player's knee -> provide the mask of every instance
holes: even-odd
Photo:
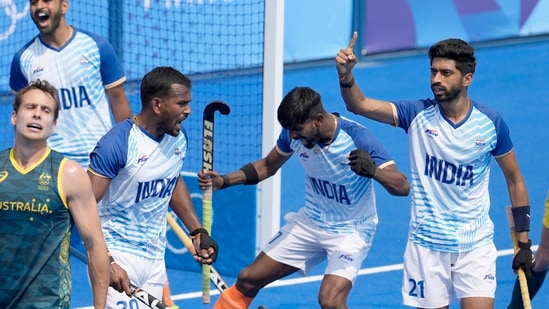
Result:
[[[345,309],[347,308],[346,303],[346,299],[343,295],[334,293],[320,293],[318,300],[319,304],[322,309]]]
[[[261,288],[261,283],[256,280],[253,271],[251,271],[250,267],[245,267],[247,268],[242,269],[239,274],[237,279],[236,286],[239,291],[244,295],[251,297],[255,297],[258,292]]]

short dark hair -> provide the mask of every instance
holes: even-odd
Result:
[[[17,112],[22,103],[22,99],[25,94],[31,90],[37,89],[42,91],[52,97],[55,103],[54,112],[54,120],[58,120],[57,119],[59,115],[60,105],[57,96],[57,89],[46,80],[37,79],[36,81],[33,81],[16,93],[13,105],[13,111]]]
[[[464,75],[468,73],[475,73],[476,59],[474,55],[474,48],[466,42],[460,39],[450,38],[441,41],[431,46],[428,53],[432,65],[433,58],[445,58],[453,60],[456,62],[456,68]]]
[[[142,106],[147,106],[154,97],[165,98],[171,94],[171,86],[174,84],[178,84],[186,86],[190,91],[191,87],[191,80],[179,71],[171,67],[156,67],[145,75],[142,80],[140,87],[140,97]]]
[[[324,107],[323,107],[320,94],[308,87],[296,87],[286,94],[278,108],[278,120],[282,127],[288,130],[294,129],[320,113],[325,113]]]

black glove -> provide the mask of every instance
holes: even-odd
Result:
[[[533,268],[535,263],[535,259],[532,253],[531,246],[531,240],[527,240],[529,241],[526,243],[518,241],[518,245],[519,249],[515,254],[513,258],[512,269],[516,271],[522,267],[524,271],[527,278],[530,278],[531,274]]]
[[[212,260],[212,262],[215,262],[217,257],[218,251],[218,246],[216,242],[210,237],[208,231],[203,228],[199,228],[190,233],[190,234],[193,238],[198,237],[196,236],[200,237],[200,249],[209,249],[211,246],[214,250],[214,252],[209,256]]]
[[[369,153],[361,149],[355,149],[350,152],[349,159],[352,172],[353,170],[357,174],[364,177],[371,178],[375,177],[376,170],[376,166],[371,157]]]

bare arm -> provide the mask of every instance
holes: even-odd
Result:
[[[130,280],[128,275],[126,271],[116,263],[111,264],[109,268],[110,278],[109,282],[112,287],[119,292],[125,292],[127,296],[131,296],[130,285]],[[89,169],[87,172],[89,178],[92,186],[92,190],[96,201],[98,201],[102,199],[105,193],[111,182],[111,179],[95,173]]]
[[[509,195],[512,207],[517,207],[529,205],[529,201],[528,194],[525,182],[521,172],[519,168],[517,158],[513,149],[509,153],[503,156],[496,158],[496,160],[502,171],[506,180]],[[524,242],[528,242],[529,237],[527,232],[519,232],[517,235],[519,241]]]
[[[394,107],[390,103],[385,101],[369,98],[364,95],[354,77],[352,70],[358,61],[354,54],[353,50],[357,37],[357,32],[354,32],[350,42],[346,48],[342,48],[335,57],[340,84],[347,85],[347,87],[341,86],[340,91],[342,97],[346,105],[348,111],[355,113],[380,122],[395,125]]]
[[[197,229],[202,227],[202,225],[195,210],[186,184],[180,176],[179,176],[170,201],[170,205],[172,209],[181,220],[185,226],[191,233]],[[203,246],[206,248],[201,248],[202,241],[210,241],[209,236],[204,235],[200,232],[200,237],[193,237],[193,244],[197,253],[200,253],[193,256],[194,259],[203,264],[212,264],[215,260],[217,246],[213,244]]]
[[[257,173],[259,182],[269,177],[273,176],[290,157],[290,155],[284,155],[279,153],[275,146],[269,154],[260,160],[251,163]],[[219,189],[224,184],[224,180],[216,171],[208,171],[205,173],[201,170],[198,175],[199,186],[204,190],[211,184],[213,187],[213,191]],[[226,175],[227,179],[231,185],[243,184],[246,183],[247,178],[244,172],[239,169]]]
[[[126,119],[132,116],[131,108],[130,107],[129,102],[123,88],[123,84],[121,84],[105,90],[109,98],[111,110],[115,120],[117,123]]]
[[[109,261],[107,253],[107,249],[103,235],[99,218],[97,206],[90,182],[84,170],[76,162],[67,160],[62,173],[63,177],[62,182],[71,214],[79,234],[86,248],[88,259],[88,268],[93,294],[93,299],[95,308],[105,308],[107,291],[109,284]]]
[[[410,188],[407,178],[404,174],[400,172],[395,164],[391,164],[381,168],[377,168],[375,175],[373,179],[380,183],[390,194],[398,196],[408,196]]]

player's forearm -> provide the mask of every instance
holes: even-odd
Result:
[[[87,246],[86,250],[88,255],[88,269],[93,295],[94,308],[106,308],[106,300],[109,283],[109,262],[106,247],[103,248],[91,246]]]
[[[378,168],[375,174],[374,179],[380,183],[390,194],[398,196],[407,196],[409,193],[409,184],[405,175],[398,171]]]

